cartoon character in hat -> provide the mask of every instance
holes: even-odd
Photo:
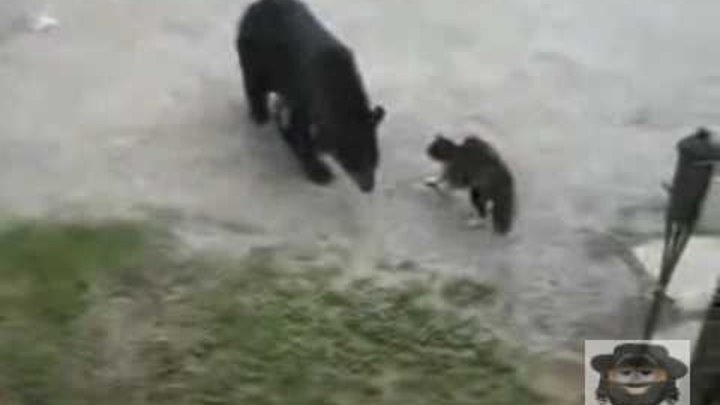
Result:
[[[599,384],[596,390],[596,397],[601,404],[609,402],[613,405],[659,405],[665,401],[670,404],[674,404],[679,398],[679,391],[676,384],[676,380],[681,378],[687,374],[688,368],[683,362],[670,356],[666,348],[659,345],[636,343],[626,343],[615,347],[613,354],[604,354],[593,357],[591,361],[592,366],[601,376]]]

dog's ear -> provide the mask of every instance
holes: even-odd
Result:
[[[711,134],[711,133],[707,128],[703,127],[699,127],[696,131],[695,136],[696,136],[700,139],[705,140],[710,138]]]
[[[484,145],[487,143],[476,136],[472,135],[469,135],[465,137],[463,141],[463,145],[472,146],[470,145],[476,146],[480,145]]]
[[[371,114],[371,120],[374,126],[376,126],[380,124],[384,118],[386,114],[386,110],[381,105],[377,105],[372,109]]]
[[[469,136],[464,139],[462,144],[462,148],[467,149],[471,149],[484,152],[488,156],[492,155],[496,157],[497,153],[493,147],[486,141],[475,136]]]

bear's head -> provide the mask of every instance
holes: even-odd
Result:
[[[326,44],[313,52],[309,57],[307,69],[308,74],[307,81],[309,86],[311,120],[314,126],[314,139],[321,152],[331,155],[364,193],[373,191],[375,183],[375,174],[379,161],[379,151],[377,139],[377,129],[385,115],[385,109],[380,106],[371,106],[366,93],[351,50],[340,44]]]
[[[332,129],[325,128],[331,132],[342,135],[330,137],[321,135],[319,136],[329,142],[321,143],[320,147],[332,156],[363,192],[368,193],[374,191],[375,181],[375,173],[379,163],[380,156],[377,138],[377,129],[386,114],[383,106],[377,106],[366,113],[357,115],[351,119],[343,119],[341,123],[334,125]]]

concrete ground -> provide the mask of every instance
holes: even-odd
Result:
[[[249,123],[233,43],[234,23],[249,1],[107,0],[2,1],[0,7],[0,210],[9,215],[43,215],[77,211],[110,217],[136,211],[169,212],[234,229],[250,230],[266,243],[304,243],[315,240],[358,246],[359,268],[377,260],[417,264],[440,274],[464,274],[495,283],[504,294],[507,325],[540,347],[578,349],[584,338],[636,338],[643,311],[639,294],[645,286],[628,247],[660,234],[665,196],[660,184],[673,173],[675,141],[697,126],[720,123],[719,49],[715,42],[720,4],[705,1],[657,0],[486,0],[417,1],[379,0],[356,2],[310,0],[312,8],[355,50],[372,100],[385,105],[389,116],[381,128],[382,167],[379,189],[371,199],[361,195],[344,180],[327,189],[307,184],[279,138],[269,128],[257,129]],[[519,219],[513,235],[499,239],[486,230],[469,230],[462,225],[469,209],[464,198],[445,201],[417,184],[435,169],[424,155],[424,147],[437,130],[455,136],[474,131],[495,144],[518,176]],[[32,31],[27,24],[42,12],[58,20],[58,27]],[[228,249],[248,248],[226,243]]]

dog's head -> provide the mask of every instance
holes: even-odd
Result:
[[[457,151],[458,147],[453,141],[445,137],[441,134],[437,134],[434,139],[427,148],[427,154],[432,159],[441,162],[447,162],[453,159]]]

